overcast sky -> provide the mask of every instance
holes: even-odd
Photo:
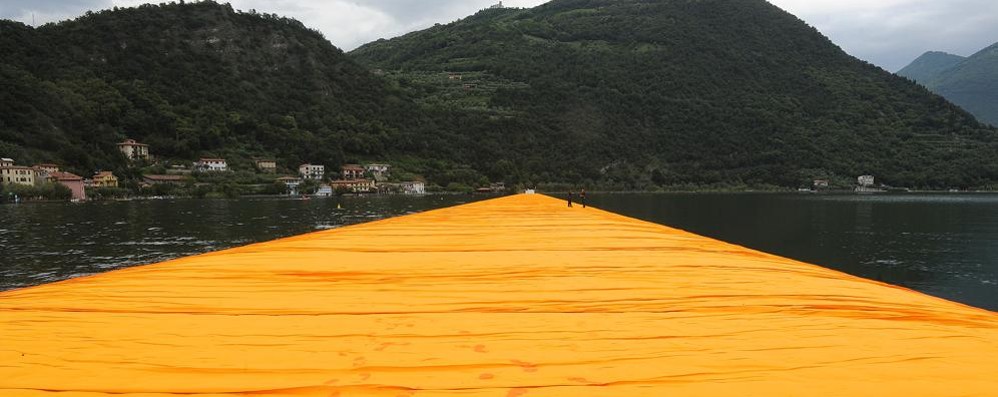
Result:
[[[938,50],[966,56],[998,41],[998,1],[992,0],[770,0],[775,4],[791,12],[816,27],[851,54],[895,72],[925,51]],[[336,45],[347,50],[380,38],[387,38],[440,23],[445,23],[471,14],[498,0],[229,0],[236,9],[253,10],[293,17],[322,32]],[[75,17],[86,11],[121,6],[131,6],[147,2],[140,0],[0,0],[0,18],[12,19],[31,24],[33,14],[36,25]],[[542,4],[544,0],[505,0],[507,6],[527,7]]]

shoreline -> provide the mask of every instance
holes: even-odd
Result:
[[[705,189],[703,190],[671,190],[653,191],[631,190],[589,190],[586,194],[593,195],[708,195],[713,194],[776,195],[829,196],[888,196],[923,195],[998,195],[998,191],[988,190],[951,191],[943,190],[920,190],[869,192],[859,192],[848,190],[809,191],[783,190],[721,189]],[[124,198],[77,201],[55,200],[22,200],[16,203],[12,202],[0,203],[0,205],[25,204],[78,204],[140,201],[197,200],[211,201],[224,200],[262,199],[289,200],[321,200],[341,198],[408,197],[457,196],[480,197],[499,197],[518,193],[511,192],[479,193],[445,192],[433,192],[417,195],[355,194],[335,195],[331,196],[247,195],[231,197],[155,196],[139,196]],[[559,196],[565,196],[569,191],[559,190],[539,191],[536,194]],[[578,194],[578,190],[572,193]]]

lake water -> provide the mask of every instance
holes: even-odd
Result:
[[[929,294],[992,310],[998,310],[998,195],[967,195],[945,194],[921,195],[863,195],[749,194],[656,195],[628,194],[595,196],[589,201],[602,208],[759,250],[831,268],[855,275],[906,287]]]
[[[608,210],[854,274],[895,284],[979,307],[998,311],[998,195],[899,195],[853,196],[746,194],[609,194],[590,196],[591,204]],[[33,285],[308,232],[470,202],[488,197],[450,196],[403,197],[393,196],[303,200],[274,199],[141,201],[74,204],[28,204],[0,206],[0,291]]]
[[[143,264],[155,263],[175,258],[390,217],[462,204],[485,198],[453,195],[428,196],[384,196],[302,200],[283,199],[195,200],[191,199],[118,202],[66,203],[35,203],[0,206],[0,290],[7,290]]]

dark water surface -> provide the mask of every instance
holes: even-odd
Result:
[[[442,195],[416,197],[408,196],[349,197],[305,200],[281,199],[197,200],[192,199],[113,202],[0,205],[0,290],[19,288],[131,266],[160,262],[165,260],[353,224],[476,201],[487,197]]]
[[[590,196],[591,204],[614,212],[667,225],[779,255],[814,263],[863,277],[880,280],[987,309],[998,310],[998,195],[902,195],[860,196],[717,194],[615,194]],[[313,231],[470,202],[487,197],[450,196],[401,197],[397,196],[307,200],[268,199],[135,201],[74,204],[28,204],[0,206],[0,291],[221,249]]]
[[[856,195],[690,194],[662,195],[648,194],[594,195],[590,200],[592,204],[607,210],[689,231],[751,248],[906,287],[932,295],[992,310],[998,310],[998,195]]]

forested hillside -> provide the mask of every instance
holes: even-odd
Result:
[[[407,151],[408,135],[419,133],[419,120],[410,124],[415,108],[388,90],[384,81],[355,63],[316,32],[296,21],[271,15],[235,11],[228,5],[201,3],[150,5],[90,13],[75,20],[33,28],[15,22],[0,21],[0,120],[0,154],[27,164],[44,161],[56,162],[85,175],[95,169],[123,169],[125,161],[114,145],[129,136],[151,145],[157,158],[194,159],[202,155],[223,156],[246,168],[252,156],[276,156],[284,166],[295,169],[302,161],[337,166],[344,161],[387,156],[390,150]]]
[[[504,120],[507,135],[522,155],[516,165],[536,172],[536,165],[549,164],[571,179],[618,180],[626,184],[657,185],[726,183],[800,185],[813,178],[844,179],[871,172],[888,184],[925,187],[985,185],[996,178],[995,131],[979,124],[970,115],[914,83],[847,55],[816,30],[763,0],[557,0],[533,9],[486,10],[458,22],[367,45],[349,54],[372,67],[386,70],[402,87],[419,92],[425,104],[459,106]],[[447,79],[428,78],[436,73],[462,73],[462,91],[449,88]]]
[[[346,161],[388,161],[406,172],[426,176],[433,185],[482,185],[494,180],[514,184],[563,183],[615,189],[653,189],[661,187],[803,186],[820,177],[847,184],[857,175],[873,174],[887,184],[915,187],[981,187],[998,180],[996,132],[977,123],[970,115],[914,83],[848,56],[814,29],[762,0],[556,0],[535,9],[491,9],[448,25],[370,44],[347,55],[298,21],[207,2],[153,5],[91,13],[74,20],[34,28],[5,20],[0,25],[0,154],[24,164],[52,161],[81,174],[109,168],[126,177],[136,177],[114,145],[128,136],[150,144],[159,159],[194,159],[200,156],[225,156],[233,168],[248,168],[251,157],[274,157],[287,169],[306,161],[335,167]]]

